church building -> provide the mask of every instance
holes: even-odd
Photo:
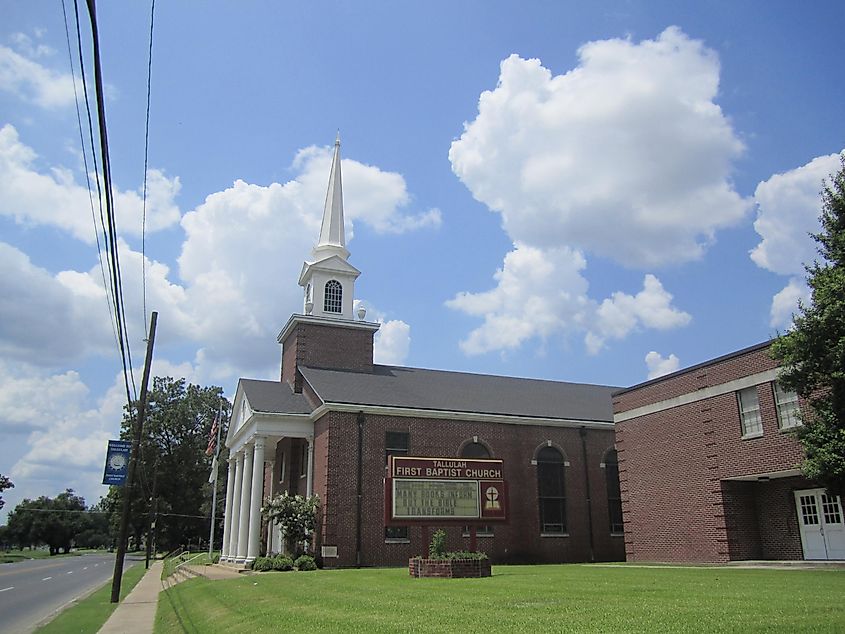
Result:
[[[803,451],[792,431],[801,424],[801,410],[807,405],[777,382],[778,366],[769,353],[770,342],[764,342],[617,392],[613,397],[623,506],[626,556],[629,561],[720,562],[747,560],[845,560],[845,518],[840,500],[800,474]]]
[[[624,559],[622,504],[614,439],[612,387],[381,365],[373,362],[373,340],[380,324],[367,321],[364,309],[353,313],[354,285],[361,272],[349,263],[344,230],[340,142],[335,145],[320,234],[309,260],[304,263],[298,281],[303,293],[302,313],[292,314],[280,331],[281,363],[279,380],[239,379],[226,444],[230,451],[221,560],[242,565],[266,553],[279,553],[284,548],[277,527],[267,527],[259,512],[266,499],[282,492],[319,496],[318,523],[313,548],[326,567],[406,565],[410,556],[428,553],[427,535],[436,528],[445,528],[449,550],[467,550],[476,532],[478,549],[487,552],[494,563],[611,561]],[[388,457],[500,459],[508,491],[507,520],[491,524],[451,522],[426,527],[392,523],[385,512]]]

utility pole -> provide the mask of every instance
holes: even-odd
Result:
[[[136,470],[145,414],[148,383],[151,366],[158,312],[152,311],[151,318],[140,397],[127,475],[127,483],[124,493],[120,528],[112,584],[111,603],[119,602],[122,574],[127,542],[132,492],[135,485],[135,474]]]
[[[210,531],[209,546],[208,551],[209,563],[211,563],[215,533],[217,496],[218,474],[219,470],[218,459],[220,451],[220,444],[222,424],[222,394],[221,396],[216,420],[217,426],[217,430],[215,450],[212,465],[212,473],[210,479],[213,491],[212,498]]]
[[[151,555],[154,530],[156,525],[157,502],[157,472],[158,456],[155,458],[152,491],[150,502],[150,509],[146,542],[145,569],[148,569]]]

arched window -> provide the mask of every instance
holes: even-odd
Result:
[[[472,442],[465,445],[461,451],[460,457],[474,459],[489,459],[491,456],[489,451],[486,446],[478,442]]]
[[[609,517],[610,532],[616,534],[623,533],[623,522],[621,496],[621,491],[619,479],[618,460],[616,449],[610,449],[607,453],[604,461]]]
[[[486,446],[476,441],[465,444],[460,453],[460,458],[479,459],[487,459],[491,458],[490,452]],[[478,525],[476,528],[476,535],[480,537],[494,537],[494,529],[492,525]],[[468,536],[470,532],[470,526],[463,526],[463,536]]]
[[[564,480],[564,460],[562,454],[556,448],[547,446],[542,448],[537,455],[537,476],[541,534],[561,534],[566,533],[566,504]]]
[[[324,303],[324,312],[331,313],[342,313],[342,285],[336,280],[330,280],[325,284]]]

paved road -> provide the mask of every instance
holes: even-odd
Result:
[[[84,596],[112,579],[114,563],[114,554],[88,554],[78,556],[38,559],[0,565],[0,633],[21,634],[33,631],[35,626],[52,614],[74,600]],[[125,568],[138,561],[127,557]]]

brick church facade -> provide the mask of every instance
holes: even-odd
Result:
[[[790,430],[800,424],[798,396],[779,387],[777,363],[770,358],[768,341],[615,393],[613,401],[624,516],[626,559],[632,561],[719,562],[751,560],[845,559],[845,528],[840,500],[802,477],[799,467],[804,453]]]
[[[374,362],[374,339],[380,324],[367,321],[364,309],[354,310],[354,282],[361,273],[349,263],[344,232],[339,140],[335,147],[320,236],[298,279],[303,291],[303,310],[291,316],[277,338],[282,350],[279,380],[239,380],[226,442],[230,452],[221,560],[238,566],[285,548],[278,527],[264,522],[260,510],[267,498],[283,493],[319,496],[318,525],[312,546],[326,567],[407,565],[408,558],[428,552],[427,534],[439,526],[398,525],[386,515],[385,477],[389,456],[501,460],[508,491],[507,522],[445,522],[449,550],[466,550],[474,543],[495,562],[677,561],[718,562],[753,559],[845,559],[842,503],[800,475],[802,452],[790,429],[800,423],[798,397],[777,385],[777,366],[768,353],[768,344],[760,344],[627,389],[381,365]]]
[[[319,240],[298,281],[303,290],[303,313],[292,315],[277,338],[283,349],[279,381],[239,380],[226,442],[230,455],[225,510],[222,560],[243,565],[261,554],[280,552],[284,547],[277,526],[267,527],[259,511],[266,498],[284,492],[319,496],[318,527],[313,546],[326,567],[406,565],[409,557],[427,552],[431,527],[393,525],[385,519],[385,475],[388,456],[500,459],[509,489],[507,521],[498,523],[444,522],[449,549],[469,549],[473,526],[477,534],[476,545],[496,562],[576,562],[624,559],[621,510],[610,387],[388,366],[373,363],[373,339],[380,325],[366,321],[364,310],[353,314],[354,283],[360,272],[348,263],[343,226],[342,189],[338,141],[336,145]]]

